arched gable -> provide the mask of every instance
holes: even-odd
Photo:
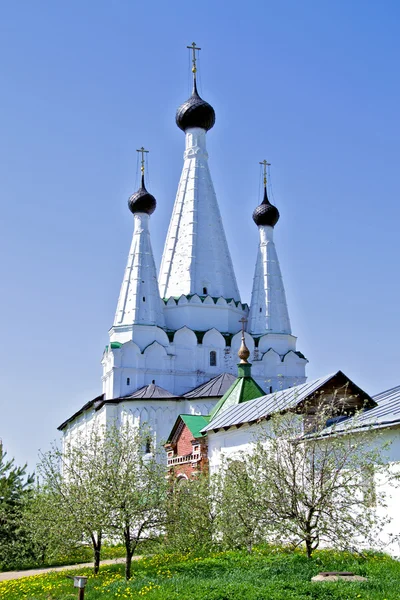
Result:
[[[180,329],[176,331],[174,336],[173,341],[175,345],[181,347],[192,348],[197,346],[197,339],[195,334],[192,330],[185,326]]]
[[[214,328],[207,331],[203,336],[202,345],[207,347],[214,348],[225,349],[225,340],[221,333]]]

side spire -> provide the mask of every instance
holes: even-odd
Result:
[[[145,162],[144,155],[150,151],[144,149],[143,145],[142,147],[136,151],[142,155],[141,160],[141,186],[138,191],[131,195],[128,201],[128,205],[130,210],[133,214],[141,212],[150,215],[153,213],[156,207],[156,200],[153,195],[148,192],[145,186],[144,176],[145,170]]]
[[[284,287],[277,254],[273,238],[274,227],[279,220],[279,210],[269,202],[267,191],[267,167],[269,163],[265,160],[260,163],[263,167],[264,197],[263,202],[253,211],[253,219],[258,227],[260,238],[251,299],[248,332],[254,335],[262,335],[268,333],[276,333],[291,334],[291,329]]]
[[[149,228],[149,218],[156,208],[156,198],[146,190],[144,179],[145,167],[145,154],[149,152],[142,147],[137,152],[141,153],[141,186],[138,191],[131,195],[128,201],[128,206],[134,217],[134,231],[130,251],[120,292],[114,323],[114,327],[136,325],[152,325],[165,326],[162,301],[159,296],[155,263],[152,250]]]

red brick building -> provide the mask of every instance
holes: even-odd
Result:
[[[191,415],[181,414],[178,418],[172,430],[165,447],[167,454],[167,462],[170,474],[179,479],[192,479],[207,468],[208,463],[207,448],[207,435],[200,432],[209,423],[209,417],[202,415]]]

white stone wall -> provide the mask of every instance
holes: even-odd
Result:
[[[209,414],[217,402],[218,398],[208,398],[192,400],[187,399],[177,400],[166,399],[162,400],[144,399],[122,401],[115,404],[106,404],[98,411],[91,409],[78,416],[73,423],[69,423],[63,431],[63,443],[72,442],[80,436],[88,433],[90,429],[95,426],[104,427],[112,425],[120,426],[127,422],[138,425],[145,424],[150,428],[155,445],[163,445],[166,441],[179,414]]]
[[[194,331],[187,327],[183,327],[174,333],[171,342],[164,330],[156,327],[135,326],[131,328],[130,339],[115,349],[110,344],[104,353],[102,361],[103,369],[103,391],[108,399],[124,396],[153,381],[173,394],[181,395],[221,373],[226,372],[236,375],[238,359],[237,355],[241,342],[241,333],[234,334],[229,345],[218,329],[213,328],[203,334],[200,344]],[[306,380],[305,373],[306,359],[299,357],[295,352],[296,340],[294,336],[269,334],[260,338],[257,349],[252,337],[246,331],[245,336],[252,364],[252,376],[266,393],[282,389],[302,383]],[[112,328],[111,340],[128,338],[128,332],[124,331],[122,337],[116,328]],[[216,351],[216,366],[210,366],[210,351]]]
[[[252,452],[255,441],[266,425],[262,423],[252,425],[244,425],[238,429],[233,428],[216,432],[208,431],[208,450],[210,473],[214,474],[220,470],[225,458],[233,458],[243,451],[247,454]],[[379,510],[380,514],[390,516],[391,522],[385,527],[377,541],[377,547],[382,544],[385,551],[395,556],[400,556],[400,485],[389,482],[386,476],[377,475],[374,480],[378,491],[385,492],[387,508]],[[400,476],[400,426],[379,430],[370,430],[371,447],[381,446],[382,450],[382,456],[385,462],[390,465],[391,473]]]

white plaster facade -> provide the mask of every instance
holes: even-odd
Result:
[[[208,451],[210,474],[215,474],[222,468],[226,459],[238,457],[243,453],[247,455],[252,453],[255,444],[265,426],[265,421],[251,425],[245,424],[239,428],[233,427],[226,430],[221,429],[215,432],[208,430]],[[375,475],[375,483],[377,490],[384,492],[386,508],[379,508],[378,513],[383,517],[389,517],[390,521],[383,529],[377,541],[377,548],[382,548],[387,552],[394,556],[400,557],[400,488],[399,484],[389,482],[387,477]],[[392,474],[400,477],[400,424],[377,430],[373,429],[369,432],[372,447],[380,446],[382,450],[382,457],[389,466]],[[357,437],[357,431],[351,434]]]
[[[171,399],[150,399],[127,400],[114,403],[104,403],[98,411],[94,405],[80,414],[74,420],[66,424],[63,430],[63,442],[71,442],[79,436],[87,434],[93,426],[104,427],[111,425],[119,426],[129,421],[132,425],[147,424],[153,435],[153,440],[155,444],[163,445],[166,441],[171,430],[179,414],[209,414],[219,398],[207,398],[207,400]]]

